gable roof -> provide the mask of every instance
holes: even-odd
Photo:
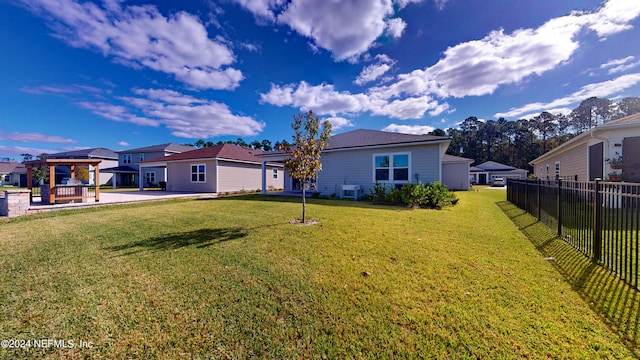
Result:
[[[6,162],[2,161],[4,162],[0,162],[0,173],[4,174],[17,173],[26,173],[26,168],[24,164],[17,162]]]
[[[535,159],[529,162],[530,165],[535,166],[535,164],[555,154],[571,148],[579,144],[584,141],[588,141],[589,138],[599,132],[604,132],[609,130],[640,127],[640,113],[637,113],[621,118],[609,121],[593,128],[576,136],[570,140],[547,152],[541,155]]]
[[[416,135],[365,129],[355,130],[335,135],[330,137],[329,144],[325,150],[333,150],[373,146],[388,145],[409,144],[429,142],[435,142],[450,141],[448,137],[425,135]]]
[[[469,164],[473,163],[475,161],[472,159],[467,158],[446,154],[444,154],[442,158],[442,163],[463,163],[465,162]]]
[[[173,143],[166,143],[164,144],[154,145],[150,146],[131,149],[117,151],[117,153],[142,153],[163,152],[180,153],[196,149],[192,146]]]
[[[263,161],[255,156],[264,152],[259,150],[242,147],[232,144],[222,144],[203,148],[156,158],[143,161],[140,163],[146,163],[162,161],[163,162],[187,160],[206,159],[224,159],[260,163]]]
[[[507,171],[516,170],[517,168],[511,166],[496,162],[492,161],[488,161],[481,164],[474,166],[482,170],[487,171]]]
[[[70,158],[68,159],[81,158],[93,158],[112,159],[117,160],[118,157],[115,151],[109,149],[103,148],[89,148],[83,149],[70,151],[51,154],[47,154],[47,158],[55,159]]]

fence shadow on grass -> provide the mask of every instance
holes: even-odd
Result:
[[[161,251],[177,249],[190,246],[194,246],[198,248],[204,248],[216,244],[227,241],[239,239],[245,237],[248,233],[246,229],[238,227],[226,227],[228,228],[206,229],[201,229],[190,231],[169,233],[147,238],[142,240],[114,246],[106,247],[105,250],[121,253],[120,255],[129,255],[143,251]]]
[[[596,264],[569,244],[556,236],[552,231],[534,217],[507,201],[497,202],[498,206],[530,240],[545,257],[554,258],[552,263],[565,279],[592,309],[602,316],[604,320],[614,332],[618,334],[635,356],[640,357],[640,293],[603,267]]]

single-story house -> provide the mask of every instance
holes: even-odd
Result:
[[[277,189],[282,189],[284,185],[283,164],[266,163],[264,170],[269,173],[265,186],[261,179],[263,161],[255,156],[264,152],[231,144],[218,145],[142,161],[138,163],[140,173],[146,172],[148,168],[166,168],[167,175],[166,190],[171,191],[200,192],[212,192],[221,193],[228,192],[261,190],[265,191],[270,188]]]
[[[496,178],[511,179],[526,179],[529,171],[500,163],[492,161],[488,161],[478,165],[474,166],[470,168],[469,176],[471,183],[480,185],[493,184],[493,180]]]
[[[101,160],[100,167],[109,167],[117,165],[117,155],[115,151],[105,148],[86,148],[88,149],[83,149],[57,153],[46,155],[48,159],[80,159]],[[63,178],[70,177],[69,168],[62,166],[56,168],[55,183],[60,183]],[[112,179],[112,174],[101,172],[100,171],[98,184],[103,185],[109,183]],[[89,178],[88,182],[91,184],[96,184],[95,177],[95,168],[91,165],[87,165],[89,168]]]
[[[533,167],[536,178],[543,179],[569,179],[577,181],[590,181],[599,178],[607,180],[624,180],[634,182],[640,182],[640,113],[609,121],[579,135],[530,162]]]
[[[139,163],[147,159],[152,159],[194,150],[192,146],[173,143],[162,144],[118,151],[116,152],[117,156],[117,163],[112,167],[103,169],[102,172],[113,174],[112,187],[139,187],[141,188],[145,186],[152,187],[158,186],[158,183],[167,181],[166,167],[162,166],[156,168],[146,167],[144,174],[139,172]],[[142,182],[138,181],[142,178]]]
[[[322,196],[341,196],[348,192],[351,197],[353,191],[360,195],[366,195],[375,183],[399,187],[406,183],[414,183],[418,182],[429,183],[448,179],[443,174],[443,157],[451,141],[448,137],[424,135],[415,135],[363,129],[359,129],[331,136],[328,145],[321,154],[322,171],[318,173],[316,181],[316,191]],[[284,151],[274,151],[259,155],[263,162],[282,162],[290,155]],[[285,192],[301,191],[300,181],[294,181],[287,175],[285,179],[284,188]],[[450,184],[455,187],[468,181],[468,171],[459,179],[451,179]],[[269,173],[263,170],[263,181],[269,177]],[[459,160],[469,166],[468,160]],[[460,170],[453,166],[456,172]]]
[[[26,168],[24,164],[17,162],[10,161],[6,162],[2,161],[4,162],[0,162],[0,186],[13,186],[26,187]]]

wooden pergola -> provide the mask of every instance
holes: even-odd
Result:
[[[42,159],[25,162],[25,165],[27,169],[27,184],[30,191],[32,188],[32,172],[33,168],[40,168],[44,167],[49,169],[49,204],[55,204],[56,198],[55,185],[55,170],[56,166],[64,166],[70,168],[70,177],[75,179],[75,171],[77,166],[86,165],[90,165],[94,167],[95,173],[94,180],[99,182],[99,165],[102,160],[92,159]],[[99,183],[97,183],[95,187],[95,201],[99,203]],[[73,198],[65,196],[62,200],[73,200],[78,197]],[[84,196],[80,196],[82,199]]]

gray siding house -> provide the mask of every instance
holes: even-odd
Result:
[[[4,162],[0,162],[0,186],[18,186],[25,187],[27,186],[26,175],[26,168],[24,164],[17,162],[6,162],[2,161]]]
[[[321,153],[322,171],[317,174],[316,190],[322,196],[341,196],[354,191],[359,195],[367,194],[376,182],[391,186],[401,186],[406,183],[413,182],[429,183],[443,180],[442,158],[450,142],[449,137],[404,134],[372,130],[360,129],[331,136],[328,147]],[[282,150],[259,155],[265,163],[277,161],[282,162],[287,158],[288,154]],[[286,176],[284,187],[285,192],[300,190],[300,183]],[[468,181],[468,171],[462,181]],[[267,177],[266,170],[263,174],[263,180]]]
[[[166,189],[170,191],[191,192],[213,192],[218,193],[274,189],[282,189],[284,182],[283,164],[265,164],[265,168],[269,175],[264,189],[261,182],[262,160],[255,156],[263,151],[246,148],[231,144],[223,144],[209,147],[143,161],[139,163],[140,172],[146,172],[150,169],[164,167],[167,171]]]
[[[449,190],[469,190],[471,186],[469,175],[470,173],[470,166],[474,160],[472,159],[445,154],[442,159],[442,183],[446,185]]]
[[[162,144],[125,150],[117,152],[117,165],[100,171],[113,174],[112,188],[121,187],[131,187],[158,186],[159,183],[167,180],[166,171],[166,167],[162,166],[154,167],[147,167],[142,174],[139,170],[139,163],[148,159],[152,159],[194,150],[195,148],[191,146],[174,143],[167,143]]]
[[[597,178],[615,181],[623,180],[634,182],[640,182],[640,114],[635,114],[618,119],[609,121],[577,136],[565,143],[531,161],[536,178],[541,179],[555,179],[559,178],[580,181],[591,181]]]
[[[500,163],[492,161],[488,161],[478,165],[474,166],[470,168],[470,181],[474,184],[482,185],[493,184],[494,178],[503,178],[506,182],[506,179],[527,179],[528,170],[520,169]]]

